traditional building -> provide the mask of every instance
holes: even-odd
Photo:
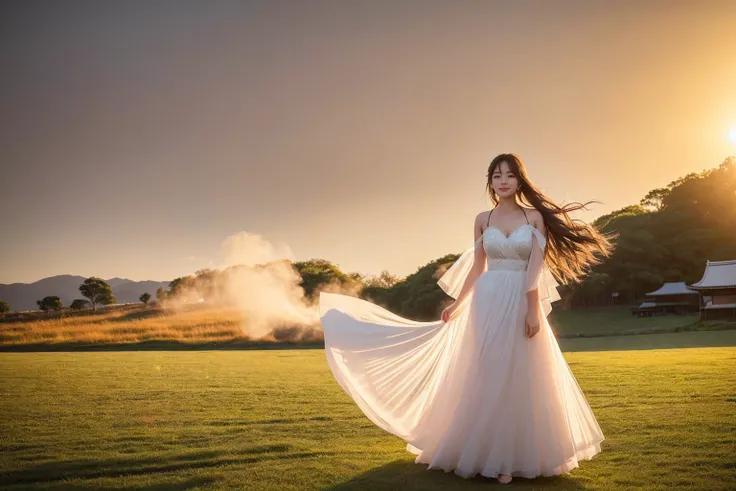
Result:
[[[706,261],[706,267],[701,280],[688,287],[698,292],[700,299],[700,320],[706,320],[723,319],[736,320],[736,260],[727,260],[723,261]]]
[[[678,315],[696,313],[699,311],[698,293],[688,288],[685,282],[666,282],[657,290],[644,294],[649,298],[638,306],[632,310],[632,315],[645,316],[673,313]]]

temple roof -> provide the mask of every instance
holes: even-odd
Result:
[[[649,296],[658,295],[677,295],[688,294],[697,295],[697,292],[689,289],[685,283],[686,282],[665,282],[658,290],[651,292],[645,294]]]
[[[689,286],[690,288],[697,289],[726,288],[736,288],[736,260],[712,261],[707,260],[706,267],[701,280]]]

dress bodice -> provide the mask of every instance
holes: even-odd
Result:
[[[487,227],[483,233],[483,245],[487,259],[487,270],[497,269],[526,270],[531,254],[533,244],[532,237],[531,224],[527,223],[520,226],[507,237],[497,228],[493,226]]]

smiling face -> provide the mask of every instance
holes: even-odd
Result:
[[[518,178],[506,161],[501,161],[493,171],[491,177],[491,184],[493,189],[500,198],[512,197],[517,191],[519,184]]]

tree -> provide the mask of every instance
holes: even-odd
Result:
[[[76,299],[70,304],[70,309],[78,311],[88,307],[90,303],[86,300],[82,299]]]
[[[319,287],[326,285],[338,285],[342,288],[349,289],[360,286],[356,276],[351,276],[346,274],[330,262],[322,259],[311,259],[304,261],[294,262],[293,265],[302,278],[300,285],[303,289],[307,297],[310,298],[317,292]]]
[[[183,293],[187,292],[197,291],[197,284],[196,277],[191,275],[187,275],[189,276],[175,278],[175,279],[169,282],[169,294],[174,297]]]
[[[156,291],[156,297],[159,302],[160,302],[166,299],[168,292],[163,287],[159,287]]]
[[[38,307],[43,311],[53,310],[57,311],[63,308],[62,302],[58,296],[45,296],[42,300],[38,300],[37,303]]]
[[[659,188],[649,191],[647,194],[639,203],[643,206],[648,206],[653,208],[657,211],[661,211],[663,207],[664,200],[670,192],[670,190],[666,188]]]
[[[374,287],[385,288],[387,289],[392,287],[396,284],[402,280],[397,276],[392,274],[386,270],[383,270],[379,275],[375,276],[368,277],[364,282],[365,287]]]
[[[0,300],[0,313],[5,313],[10,311],[10,307],[8,303],[4,301]]]
[[[107,305],[116,303],[116,299],[112,293],[112,287],[100,278],[94,277],[90,277],[79,287],[79,291],[89,300],[95,311],[97,305]]]
[[[145,304],[149,304],[148,303],[151,298],[151,296],[150,294],[146,292],[147,293],[142,294],[139,298],[140,301]]]

